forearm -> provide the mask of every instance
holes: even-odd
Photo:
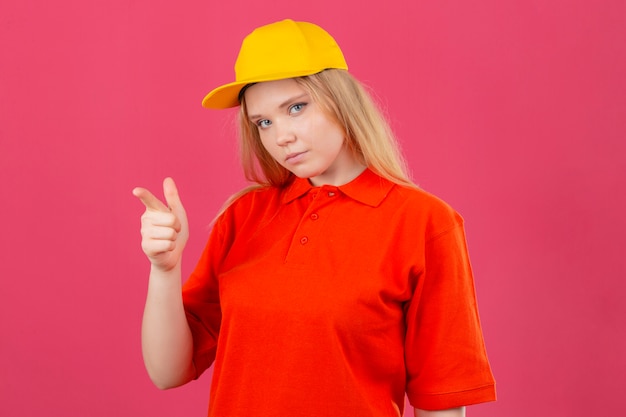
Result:
[[[461,408],[456,408],[444,410],[430,411],[415,409],[415,417],[465,417],[465,407],[459,407]]]
[[[145,366],[150,377],[156,386],[162,389],[170,388],[184,384],[194,378],[195,374],[192,357],[193,351],[193,339],[186,318],[182,301],[180,265],[167,272],[162,272],[155,268],[151,270],[142,326],[142,348]]]

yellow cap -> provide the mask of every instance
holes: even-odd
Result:
[[[342,69],[347,70],[347,65],[341,50],[335,40],[324,30],[318,26],[307,22],[296,22],[292,20],[283,20],[256,29],[244,39],[235,66],[235,77],[236,81],[216,88],[206,95],[202,102],[203,107],[215,109],[224,109],[239,105],[239,93],[245,85],[255,83],[304,76],[314,74],[330,68]]]

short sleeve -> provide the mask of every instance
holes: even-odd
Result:
[[[407,396],[414,407],[427,410],[439,410],[495,400],[495,384],[487,357],[479,318],[474,284],[461,217],[455,214],[456,220],[453,226],[426,241],[424,253],[424,267],[417,278],[417,285],[413,296],[406,308],[407,333],[405,343],[405,356],[407,371]]]
[[[215,359],[217,343],[221,320],[221,312],[219,296],[219,286],[217,276],[226,248],[226,237],[224,219],[220,217],[211,231],[208,241],[194,270],[183,286],[182,298],[188,323],[192,333],[194,346],[193,359],[196,370],[196,379],[211,365]]]

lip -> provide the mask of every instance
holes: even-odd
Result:
[[[300,152],[296,152],[288,154],[285,159],[285,162],[290,164],[294,164],[300,162],[303,158],[307,151],[304,151]]]

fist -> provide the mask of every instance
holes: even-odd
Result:
[[[133,194],[145,205],[145,211],[141,217],[141,224],[142,248],[154,268],[164,271],[169,271],[180,264],[183,250],[187,241],[189,233],[187,217],[174,182],[171,178],[166,178],[163,183],[163,190],[165,198],[165,204],[146,189],[138,187],[133,190]]]

